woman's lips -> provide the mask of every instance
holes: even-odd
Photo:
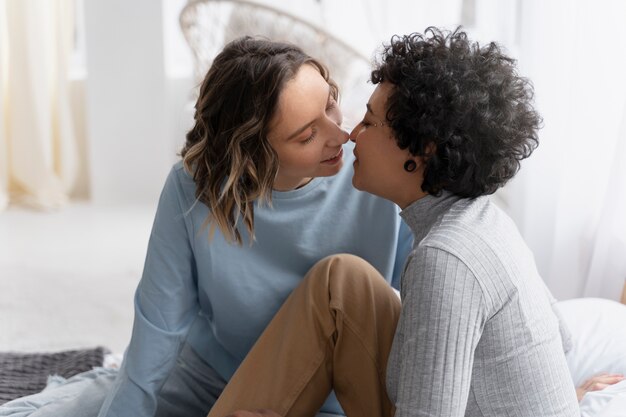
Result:
[[[337,163],[342,159],[343,155],[343,148],[341,148],[338,153],[334,156],[326,160],[322,161],[322,163],[332,165]]]

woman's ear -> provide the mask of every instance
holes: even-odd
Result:
[[[410,173],[422,171],[424,168],[428,159],[427,157],[421,156],[412,155],[411,153],[407,152],[407,153],[404,165],[404,170]]]
[[[403,167],[406,172],[411,173],[415,172],[418,166],[418,164],[415,159],[411,158],[410,158],[406,160]]]

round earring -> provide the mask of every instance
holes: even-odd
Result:
[[[416,170],[417,166],[416,162],[413,160],[407,160],[404,164],[404,170],[408,172],[413,172]]]

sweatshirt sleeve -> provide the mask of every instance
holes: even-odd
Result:
[[[400,289],[401,276],[405,266],[409,253],[411,252],[414,240],[412,231],[403,220],[400,220],[397,246],[393,274],[391,282],[392,287],[398,290]]]
[[[406,268],[402,283],[403,289],[402,310],[396,337],[400,344],[397,348],[399,366],[396,371],[395,394],[396,417],[419,416],[440,416],[459,417],[464,416],[469,393],[475,350],[482,333],[487,317],[483,293],[475,276],[459,258],[441,249],[430,247],[419,247],[413,254]]]
[[[186,215],[184,195],[176,166],[169,174],[160,198],[149,242],[143,274],[135,294],[135,315],[131,341],[126,351],[124,360],[115,383],[100,411],[99,417],[126,416],[154,416],[156,408],[156,397],[174,365],[188,331],[199,310],[195,264],[190,237],[194,235],[190,217]]]

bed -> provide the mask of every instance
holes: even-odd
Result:
[[[581,298],[558,302],[556,305],[572,334],[572,347],[565,356],[575,385],[579,386],[589,378],[603,372],[626,374],[626,305],[611,300],[595,298]],[[580,404],[582,417],[626,417],[626,380],[599,391],[590,392],[585,395]]]

